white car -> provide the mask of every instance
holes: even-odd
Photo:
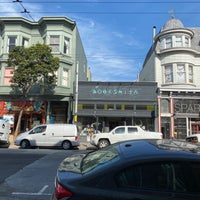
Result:
[[[159,132],[155,132],[147,131],[144,130],[138,126],[118,126],[111,131],[107,133],[102,133],[94,134],[91,136],[90,143],[93,145],[99,147],[97,148],[102,148],[114,143],[122,141],[132,140],[143,139],[161,139],[163,138],[163,134]]]
[[[197,143],[200,142],[200,133],[196,133],[198,134],[193,134],[189,136],[186,137],[186,141],[189,142]]]

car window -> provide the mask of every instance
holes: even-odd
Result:
[[[90,171],[109,162],[110,161],[119,156],[117,149],[113,146],[109,146],[108,148],[104,148],[100,150],[87,154],[88,155],[84,158],[83,159],[81,169],[82,167],[82,173],[85,173]]]
[[[124,134],[125,132],[125,127],[120,127],[116,129],[115,128],[115,133],[118,134]]]
[[[128,127],[128,133],[137,133],[138,131],[136,127]]]
[[[41,133],[46,131],[46,126],[41,126],[36,128],[33,130],[33,132],[34,134]]]
[[[199,182],[200,178],[200,163],[186,162],[152,162],[154,163],[142,164],[123,169],[119,174],[117,174],[115,179],[118,187],[126,188],[130,188],[147,189],[161,191],[170,191],[190,193],[200,193],[200,186]]]

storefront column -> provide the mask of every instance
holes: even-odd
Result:
[[[51,115],[50,110],[50,101],[47,101],[47,109],[46,114],[47,112],[46,118],[46,122],[49,123],[50,123],[50,113]]]
[[[158,112],[157,110],[158,114],[158,131],[161,132],[162,131],[161,128],[161,99],[162,98],[158,97]]]
[[[170,93],[170,137],[173,138],[174,138],[174,114],[175,116],[174,111],[174,102],[172,97]]]

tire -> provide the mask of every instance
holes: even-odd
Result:
[[[98,143],[98,148],[100,149],[106,147],[110,145],[110,142],[106,139],[101,139]]]
[[[20,145],[22,149],[30,148],[30,142],[27,140],[22,140]]]
[[[62,146],[63,149],[65,150],[69,150],[71,147],[71,142],[69,141],[63,141]]]

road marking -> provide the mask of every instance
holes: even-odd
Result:
[[[12,192],[12,194],[17,195],[23,195],[34,196],[44,195],[48,196],[53,194],[48,193],[44,193],[44,192],[48,187],[48,185],[46,185],[40,190],[38,191],[40,192],[35,193],[31,193],[17,192]]]

